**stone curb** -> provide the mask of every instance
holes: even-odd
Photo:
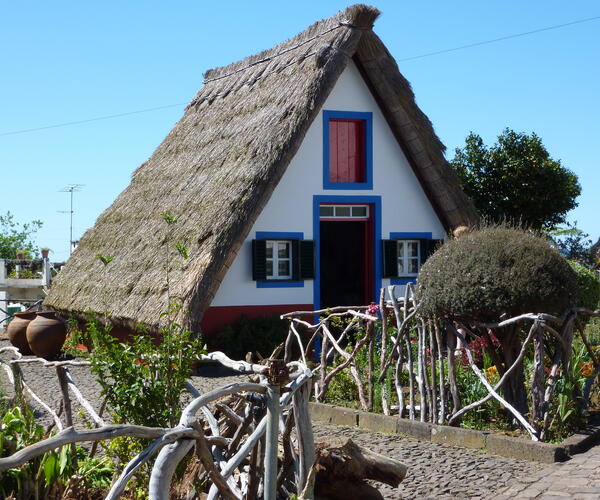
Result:
[[[559,445],[542,443],[486,432],[432,424],[362,411],[326,404],[310,402],[311,420],[342,426],[353,427],[386,434],[403,434],[419,439],[452,446],[480,449],[489,453],[505,457],[547,463],[564,461],[571,455],[583,452],[600,439],[600,425],[590,425],[583,432],[572,436]]]

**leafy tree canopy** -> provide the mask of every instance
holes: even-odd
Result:
[[[37,247],[32,239],[35,234],[42,226],[41,220],[35,220],[21,225],[16,222],[13,215],[9,211],[4,215],[0,215],[0,258],[7,259],[16,259],[17,255],[17,250],[24,250],[30,257],[39,255]]]
[[[577,227],[577,221],[573,223],[567,223],[565,227],[559,227],[549,231],[548,234],[562,255],[568,259],[576,262],[590,269],[596,268],[598,264],[596,255],[597,251],[591,240],[589,235]]]
[[[552,159],[537,134],[517,133],[507,127],[498,138],[498,142],[490,147],[486,146],[480,136],[472,132],[467,136],[464,148],[455,150],[455,156],[451,163],[462,181],[464,190],[471,198],[483,217],[492,222],[509,221],[536,229],[553,227],[564,222],[567,213],[577,206],[576,199],[582,191],[576,175],[561,165],[560,161]]]

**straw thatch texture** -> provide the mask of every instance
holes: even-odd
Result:
[[[82,238],[80,245],[57,278],[45,304],[55,309],[81,313],[89,309],[98,312],[108,312],[114,323],[130,326],[141,320],[154,328],[167,303],[166,265],[168,244],[180,240],[190,246],[190,258],[170,274],[170,293],[181,297],[187,310],[180,313],[180,321],[188,327],[198,328],[202,313],[209,305],[228,267],[301,143],[305,134],[351,57],[358,64],[445,225],[449,228],[475,220],[477,216],[443,157],[443,147],[435,135],[430,123],[417,107],[408,82],[401,76],[393,59],[370,28],[380,11],[364,5],[354,5],[329,19],[316,23],[297,36],[271,49],[228,66],[208,71],[205,75],[205,84],[188,106],[184,115],[149,160],[134,172],[131,183]],[[159,215],[166,210],[177,216],[179,223],[170,227]],[[96,254],[110,255],[113,259],[106,267],[97,259]]]

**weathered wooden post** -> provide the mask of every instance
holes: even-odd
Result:
[[[277,496],[277,471],[279,423],[280,413],[280,403],[281,385],[285,384],[288,377],[288,369],[284,360],[280,359],[269,359],[268,364],[266,397],[267,401],[267,411],[265,452],[264,467],[264,496],[265,500],[276,500]]]

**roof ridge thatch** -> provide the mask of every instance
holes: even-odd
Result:
[[[377,8],[363,4],[354,4],[340,11],[331,17],[314,23],[302,32],[284,41],[273,47],[227,65],[207,70],[204,75],[204,84],[230,76],[259,64],[269,61],[290,51],[298,48],[341,27],[351,27],[361,29],[371,29],[380,12]]]
[[[177,319],[186,327],[197,329],[203,312],[209,305],[237,252],[301,144],[308,129],[320,111],[340,75],[352,59],[359,68],[443,223],[450,229],[478,217],[443,156],[443,147],[426,116],[416,106],[410,85],[399,72],[395,62],[381,41],[370,28],[380,11],[365,5],[354,5],[325,20],[317,22],[298,35],[272,48],[233,64],[208,71],[206,82],[187,107],[183,116],[149,159],[134,172],[131,183],[99,217],[94,227],[87,231],[70,259],[55,281],[45,304],[56,309],[82,314],[86,310],[109,314],[113,323],[131,326],[140,321],[156,329],[160,312],[166,308],[168,296],[180,296],[184,306]],[[189,259],[169,275],[170,291],[166,286],[164,270],[166,261],[165,252],[173,241],[181,241],[189,246]],[[179,224],[167,226],[159,215],[166,210],[179,217]],[[105,266],[98,261],[96,254],[112,255],[113,261]]]

